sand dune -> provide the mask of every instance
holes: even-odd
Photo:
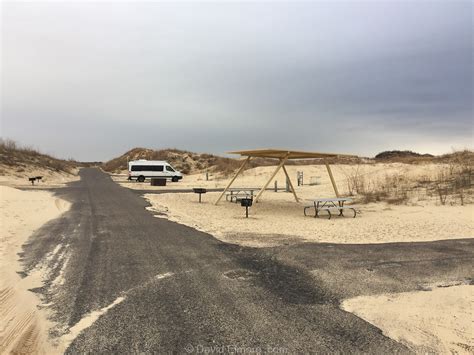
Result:
[[[40,301],[29,289],[40,286],[42,281],[40,272],[35,272],[23,279],[17,274],[21,269],[18,259],[17,253],[21,251],[21,246],[35,230],[48,221],[57,217],[69,208],[69,203],[54,197],[51,193],[42,191],[21,191],[10,187],[0,186],[0,221],[2,233],[0,238],[0,353],[24,353],[47,354],[60,352],[48,339],[48,330],[51,326],[44,311],[39,310]]]
[[[334,177],[341,193],[347,193],[347,176],[352,174],[356,171],[367,179],[372,180],[382,179],[386,176],[423,177],[434,177],[443,168],[447,167],[447,164],[430,163],[424,164],[382,163],[374,163],[372,164],[336,164],[331,166]],[[200,174],[186,175],[182,180],[176,183],[168,183],[167,187],[150,186],[149,181],[146,183],[126,182],[127,174],[119,174],[112,176],[112,179],[123,184],[123,186],[134,189],[161,190],[172,187],[174,189],[197,187],[216,188],[221,188],[225,187],[230,179],[230,176],[224,176],[220,174],[213,174],[209,175],[209,180],[206,180],[206,175],[202,173]],[[312,183],[318,183],[311,186],[313,192],[317,194],[334,194],[325,165],[288,165],[286,168],[295,186],[297,171],[303,172],[304,176],[304,185],[308,186]],[[246,170],[235,181],[234,186],[261,187],[268,179],[277,166],[263,166]],[[280,169],[274,180],[278,181],[278,187],[285,188],[285,173]],[[274,187],[273,181],[268,187]]]
[[[25,167],[21,169],[21,172],[18,172],[14,169],[0,165],[0,181],[0,185],[14,187],[18,188],[39,189],[43,187],[61,187],[70,182],[79,180],[79,176],[77,174],[78,170],[74,169],[73,173],[59,172],[48,169],[32,167]],[[41,181],[37,182],[33,185],[29,182],[28,177],[42,176]]]

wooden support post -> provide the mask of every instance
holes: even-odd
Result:
[[[244,168],[251,158],[249,155],[242,164],[235,175],[228,184],[222,193],[216,201],[215,204],[216,206],[224,195],[235,180],[240,173],[242,172]]]
[[[289,154],[288,154],[282,159],[280,159],[280,163],[270,178],[266,183],[262,189],[260,190],[255,199],[255,202],[258,202],[259,197],[260,197],[273,179],[284,164],[286,161]]]
[[[297,203],[298,201],[299,203],[299,199],[296,194],[295,190],[288,173],[284,164],[282,167],[285,173],[287,180],[289,183],[295,199]]]
[[[339,198],[340,197],[332,172],[328,163],[326,162],[325,164],[331,181],[333,188],[337,198]]]

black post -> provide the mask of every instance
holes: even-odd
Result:
[[[194,193],[199,194],[199,203],[203,202],[202,201],[202,196],[203,192],[204,194],[208,191],[204,188],[193,188]]]
[[[248,210],[251,205],[252,207],[252,204],[253,198],[248,198],[248,195],[246,198],[242,198],[241,201],[241,206],[246,208],[246,218],[248,218]]]

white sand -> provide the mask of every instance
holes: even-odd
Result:
[[[0,186],[0,223],[1,227],[0,248],[0,353],[31,353],[48,354],[61,352],[48,342],[48,330],[51,325],[47,319],[44,311],[39,311],[40,300],[28,289],[41,286],[42,282],[40,272],[22,279],[16,272],[21,271],[17,253],[21,251],[21,247],[32,233],[49,220],[56,218],[62,213],[69,209],[69,203],[53,197],[52,193],[41,191],[21,191],[10,187]]]
[[[463,285],[450,287],[436,288],[431,291],[423,291],[373,296],[363,296],[343,301],[342,309],[353,313],[381,329],[385,335],[406,345],[417,353],[462,354],[472,354],[474,350],[474,328],[473,324],[474,296],[474,285]]]
[[[77,181],[81,178],[77,174],[79,170],[75,169],[69,175],[69,173],[53,171],[49,169],[31,167],[30,166],[15,170],[15,168],[10,166],[0,165],[0,185],[21,188],[41,189],[43,187],[47,187],[49,188],[66,186],[65,185],[70,182]],[[39,182],[37,181],[32,185],[27,178],[37,176],[42,176],[42,178]]]
[[[458,204],[441,206],[435,197],[418,192],[410,197],[408,205],[389,205],[385,203],[375,203],[358,206],[361,213],[356,219],[336,217],[328,221],[325,217],[318,219],[303,216],[303,207],[310,198],[335,197],[325,166],[314,165],[312,166],[287,166],[290,176],[295,177],[297,171],[304,171],[305,184],[310,182],[311,177],[319,176],[320,185],[306,185],[294,188],[302,201],[298,204],[291,193],[267,191],[263,194],[261,200],[250,209],[250,219],[244,219],[244,209],[237,204],[226,202],[224,198],[217,207],[214,203],[220,193],[208,193],[203,196],[203,204],[197,203],[198,197],[194,194],[147,194],[153,210],[170,219],[196,228],[212,234],[225,241],[251,246],[266,246],[305,241],[344,243],[375,243],[429,241],[447,239],[470,238],[474,237],[474,205],[461,206]],[[415,165],[395,163],[391,164],[335,165],[332,169],[341,194],[347,194],[347,175],[359,168],[360,173],[367,177],[368,182],[384,179],[386,175],[410,177],[420,179],[424,176],[432,177],[445,166],[435,164]],[[258,167],[245,172],[244,176],[238,178],[233,185],[237,187],[257,187],[262,186],[276,167]],[[182,182],[169,184],[167,188],[214,187],[224,187],[229,179],[206,181],[203,174],[184,177]],[[132,182],[121,185],[137,189],[163,190],[163,188]],[[281,188],[285,180],[284,173],[280,172],[276,177]],[[115,180],[120,182],[120,177],[115,176]]]
[[[293,201],[291,193],[279,192],[267,192],[265,199],[250,208],[250,217],[246,220],[244,210],[239,204],[222,201],[217,207],[214,203],[219,193],[208,193],[203,196],[203,203],[199,204],[197,195],[190,193],[156,194],[146,194],[145,197],[151,202],[153,211],[172,220],[209,233],[224,241],[250,246],[267,246],[300,241],[346,243],[379,243],[425,241],[465,238],[472,238],[474,234],[474,205],[462,206],[396,206],[379,203],[360,206],[361,214],[354,218],[333,217],[330,221],[326,217],[316,218],[303,216],[303,206]]]

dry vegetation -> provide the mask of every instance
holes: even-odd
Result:
[[[399,151],[395,150],[379,153],[374,159],[364,158],[335,158],[326,160],[328,163],[340,165],[346,178],[347,190],[351,196],[355,196],[359,203],[366,203],[384,201],[393,204],[407,204],[415,196],[417,200],[428,199],[436,199],[441,204],[466,204],[470,199],[473,191],[472,187],[474,159],[474,153],[466,150],[440,156],[435,156],[428,154],[420,154],[410,151]],[[211,154],[202,154],[176,149],[155,150],[142,148],[134,148],[121,156],[102,164],[104,170],[114,173],[120,173],[127,169],[127,161],[139,159],[156,160],[166,160],[176,168],[186,174],[194,174],[207,172],[211,175],[216,174],[222,178],[226,178],[233,174],[240,165],[242,160],[218,156]],[[407,176],[402,173],[388,173],[383,177],[374,177],[367,175],[362,167],[367,164],[383,163],[420,164],[435,164],[440,167],[437,172],[421,176]],[[274,159],[265,159],[259,158],[250,161],[246,168],[250,169],[260,166],[271,166],[278,162]],[[287,165],[320,165],[326,161],[319,159],[288,161]]]
[[[230,173],[239,167],[239,160],[221,157],[210,154],[200,154],[182,150],[174,149],[169,149],[157,150],[142,148],[135,148],[122,155],[103,164],[102,168],[106,171],[114,173],[118,173],[127,169],[127,161],[140,159],[155,160],[166,160],[173,166],[185,174],[207,171],[212,172],[217,172]]]
[[[414,159],[410,157],[410,164],[423,164],[427,162],[438,163],[439,168],[435,174],[429,174],[416,177],[412,177],[401,174],[386,175],[382,178],[375,179],[361,173],[360,164],[345,171],[347,187],[349,195],[358,197],[359,203],[366,203],[383,201],[394,204],[403,204],[409,202],[412,197],[416,197],[418,200],[436,198],[441,205],[450,204],[464,204],[470,202],[473,194],[474,178],[473,174],[474,160],[474,151],[465,150],[437,157],[420,156]],[[399,161],[399,156],[394,160]]]
[[[127,169],[127,161],[140,159],[155,160],[166,160],[173,166],[185,174],[201,173],[202,172],[217,173],[226,177],[235,172],[241,164],[241,159],[222,157],[211,154],[203,153],[195,153],[187,151],[175,149],[168,149],[156,150],[144,148],[134,148],[126,153],[103,164],[102,166],[104,170],[113,173],[118,173]],[[258,158],[250,161],[245,170],[260,166],[269,166],[277,164],[276,159],[268,159]],[[319,159],[309,159],[311,160],[288,161],[286,165],[315,165],[325,163]],[[345,162],[363,162],[358,157],[348,161],[346,157]],[[335,163],[335,159],[330,159],[329,163]]]
[[[21,146],[11,139],[0,139],[0,174],[3,175],[11,173],[12,168],[15,173],[21,173],[31,168],[46,169],[57,172],[72,173],[79,163],[71,159],[69,160],[61,160],[39,152],[36,148]]]
[[[431,161],[434,156],[430,154],[421,154],[408,150],[403,151],[397,150],[393,150],[391,151],[385,151],[380,153],[375,156],[375,160],[380,161],[398,162],[407,163],[418,163],[422,161]]]

